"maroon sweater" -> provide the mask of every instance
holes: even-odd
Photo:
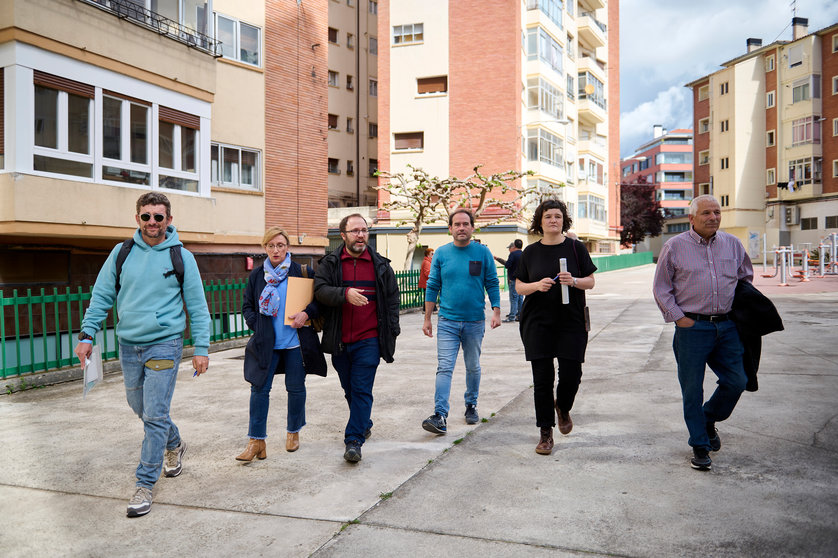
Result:
[[[365,250],[358,258],[353,257],[344,248],[341,253],[342,287],[347,288],[355,288],[368,298],[369,304],[362,306],[355,306],[347,302],[342,305],[342,336],[341,340],[344,344],[351,343],[378,336],[377,303],[375,270],[369,250]]]

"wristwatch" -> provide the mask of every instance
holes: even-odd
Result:
[[[575,277],[573,277],[573,287],[578,288],[577,285],[577,278]]]
[[[79,341],[89,340],[93,340],[93,337],[86,333],[82,331],[82,332],[79,333],[78,338]]]

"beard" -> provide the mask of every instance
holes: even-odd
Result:
[[[353,255],[361,255],[367,247],[367,242],[357,241],[355,242],[346,244],[346,248],[349,253]]]

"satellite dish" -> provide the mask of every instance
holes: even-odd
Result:
[[[584,90],[586,94],[587,95],[591,95],[594,93],[595,89],[593,85],[589,83],[585,85]]]

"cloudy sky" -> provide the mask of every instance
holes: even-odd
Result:
[[[777,40],[791,40],[792,3],[797,5],[797,17],[809,18],[809,33],[838,22],[838,0],[672,0],[620,0],[621,154],[626,156],[652,137],[652,125],[661,124],[668,129],[692,128],[692,112],[691,95],[685,84],[720,69],[721,64],[745,53],[747,37],[760,38],[765,46]]]

